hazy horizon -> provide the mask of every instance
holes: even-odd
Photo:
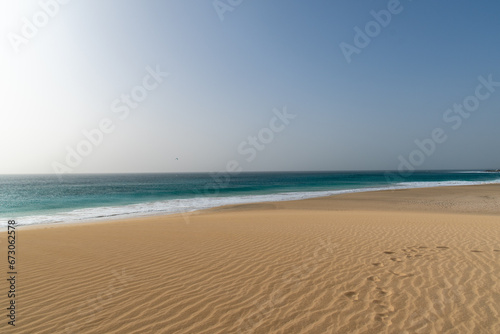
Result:
[[[231,175],[236,174],[254,174],[261,173],[265,174],[280,173],[318,173],[316,174],[325,173],[325,174],[332,173],[370,173],[399,172],[397,168],[392,170],[272,170],[252,171],[230,172],[219,170],[195,172],[120,172],[100,172],[78,173],[65,174],[69,176],[73,175],[77,176],[88,175],[124,175],[128,174],[131,175],[138,174],[136,175],[147,174],[222,174],[227,174]],[[426,170],[422,169],[416,170],[412,173],[422,173],[445,172],[456,172],[460,173],[465,172],[489,172],[494,173],[499,169],[460,169],[458,170],[444,169]],[[21,174],[11,173],[9,174],[0,174],[0,176],[52,176],[57,177],[57,174],[53,173],[31,173]]]
[[[0,175],[63,174],[242,172],[448,170],[487,170],[500,168],[499,139],[500,107],[500,45],[495,33],[500,27],[500,3],[488,0],[479,4],[469,1],[442,2],[401,0],[370,1],[366,3],[310,1],[221,0],[200,2],[184,1],[95,1],[29,0],[22,3],[7,1],[0,4],[1,39],[0,46],[0,95],[3,111],[0,115]]]

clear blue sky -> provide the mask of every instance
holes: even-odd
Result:
[[[89,1],[73,0],[55,7],[48,4],[46,17],[38,1],[5,0],[0,6],[1,41],[0,46],[0,158],[0,173],[53,173],[55,167],[76,173],[99,172],[184,172],[225,170],[229,161],[236,161],[244,171],[291,170],[394,170],[418,148],[414,141],[429,138],[434,129],[441,128],[447,137],[415,168],[420,169],[477,169],[500,168],[500,87],[480,88],[481,97],[487,95],[467,118],[446,110],[476,94],[480,76],[500,83],[500,5],[499,1],[429,0],[374,1],[276,0],[221,0],[216,10],[211,0],[134,1],[130,0]],[[381,12],[389,7],[394,9],[390,22],[373,31],[370,43],[353,54],[349,64],[339,44],[345,43],[355,46],[355,27],[365,30],[366,24],[375,20],[370,11]],[[130,94],[149,75],[148,68],[169,74],[146,80],[147,97],[126,115],[121,94]],[[95,136],[90,148],[82,131],[98,128],[103,120],[109,133]],[[297,115],[285,123],[274,122],[279,131],[268,130],[278,110],[282,113],[285,106],[288,114]],[[24,19],[41,25],[32,37]],[[79,149],[87,155],[67,158]],[[256,136],[257,142],[252,143],[248,136]],[[145,92],[140,86],[135,93]]]

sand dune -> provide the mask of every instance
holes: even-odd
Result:
[[[348,195],[325,199],[222,208],[184,216],[154,217],[119,222],[72,225],[22,230],[19,234],[19,301],[16,333],[500,333],[500,215],[495,213],[500,203],[500,186],[415,190]],[[1,332],[10,332],[4,319],[0,327]],[[467,207],[441,204],[467,202]],[[1,234],[0,244],[5,246],[5,233]],[[485,206],[485,191],[490,197]],[[6,303],[2,291],[2,306]]]

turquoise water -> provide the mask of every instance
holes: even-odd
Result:
[[[4,226],[8,219],[15,219],[22,225],[48,223],[85,221],[115,217],[186,212],[206,208],[229,204],[300,199],[349,192],[385,189],[496,183],[500,183],[500,173],[471,172],[419,172],[407,177],[393,177],[384,172],[338,172],[242,173],[237,175],[219,174],[125,174],[103,175],[68,175],[60,180],[52,175],[20,175],[0,176],[0,226]]]

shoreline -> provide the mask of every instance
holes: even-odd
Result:
[[[106,218],[84,221],[41,224],[34,224],[19,226],[18,228],[22,230],[35,229],[44,229],[54,227],[59,227],[116,223],[134,221],[151,218],[165,218],[169,217],[186,219],[187,216],[224,211],[230,211],[236,209],[240,210],[256,207],[281,208],[288,208],[287,203],[294,205],[302,202],[303,208],[308,203],[318,201],[316,200],[334,201],[338,200],[340,206],[344,205],[344,210],[340,207],[335,208],[340,211],[345,211],[345,200],[356,200],[355,197],[359,199],[366,200],[363,194],[367,194],[371,201],[371,194],[377,193],[390,195],[394,192],[413,192],[413,191],[425,193],[431,189],[438,193],[446,190],[452,188],[458,191],[467,193],[476,187],[482,191],[490,188],[494,191],[487,191],[493,195],[500,194],[500,184],[494,184],[468,185],[455,185],[428,187],[393,189],[383,189],[351,192],[325,196],[279,201],[272,201],[232,204],[225,205],[181,213],[175,213],[167,214],[163,213],[117,218]],[[427,211],[437,213],[444,209],[446,213],[474,214],[491,215],[500,215],[500,207],[496,210],[489,210],[489,212],[466,211],[451,211],[445,208],[434,208],[426,207]],[[404,206],[397,207],[372,207],[368,208],[356,207],[355,210],[367,210],[412,211],[409,206]],[[417,212],[422,210],[422,207],[414,208]],[[0,233],[5,232],[2,228]]]
[[[203,192],[203,185],[210,180],[200,179],[193,185],[190,180],[180,178],[168,179],[157,188],[162,190],[168,182],[173,182],[181,190],[177,195],[171,193],[170,199],[159,196],[144,196],[155,178],[143,177],[139,180],[146,185],[143,189],[128,189],[138,192],[138,196],[115,197],[112,185],[117,182],[123,182],[125,189],[135,178],[124,178],[114,175],[102,179],[94,178],[94,182],[101,180],[104,186],[90,187],[86,186],[81,198],[73,198],[68,202],[61,194],[72,190],[70,186],[58,188],[56,183],[50,185],[56,195],[48,197],[53,199],[39,201],[36,197],[28,196],[24,208],[14,201],[5,203],[13,211],[1,219],[15,219],[24,226],[46,224],[79,223],[137,218],[156,215],[179,214],[229,205],[238,205],[246,203],[277,202],[314,198],[351,193],[358,193],[399,189],[415,189],[432,187],[500,184],[500,179],[496,176],[488,176],[483,172],[473,173],[468,171],[464,177],[457,173],[416,173],[414,177],[402,180],[398,183],[389,182],[383,173],[360,174],[355,177],[356,173],[347,175],[333,173],[325,173],[325,180],[321,174],[304,177],[310,173],[292,173],[284,179],[277,179],[276,175],[265,173],[258,179],[248,176],[241,176],[237,182],[261,185],[250,189],[242,188],[238,191],[225,191],[223,186],[220,191],[207,193]],[[71,184],[83,184],[86,178],[76,177]],[[270,180],[271,185],[267,186],[263,180]],[[2,227],[6,229],[6,223],[1,223]]]

